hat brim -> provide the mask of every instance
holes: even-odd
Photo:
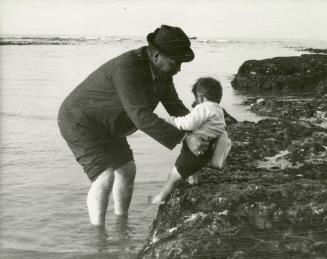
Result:
[[[149,33],[147,36],[147,38],[148,44],[155,48],[157,51],[168,57],[180,62],[189,62],[193,60],[195,55],[194,54],[193,50],[190,48],[182,55],[175,56],[177,55],[172,56],[172,55],[166,52],[156,45],[153,41],[155,34],[156,33]]]

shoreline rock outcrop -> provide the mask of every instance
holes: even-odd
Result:
[[[277,57],[269,59],[259,60],[249,60],[243,63],[231,83],[235,89],[248,92],[251,91],[263,92],[272,91],[277,94],[286,93],[301,93],[305,92],[316,93],[327,93],[327,55],[319,54],[304,54],[300,56],[288,57]]]
[[[257,123],[247,122],[235,123],[229,126],[228,131],[233,142],[233,146],[225,167],[222,171],[206,168],[197,173],[198,182],[194,185],[183,183],[172,195],[166,204],[160,206],[157,217],[153,224],[149,240],[140,253],[138,258],[269,258],[273,257],[286,258],[308,258],[314,256],[326,256],[327,250],[327,130],[316,126],[280,120],[266,119]]]
[[[257,122],[238,122],[229,118],[227,129],[233,145],[225,166],[222,170],[204,168],[197,173],[197,184],[181,183],[165,204],[161,205],[146,243],[137,258],[297,258],[327,258],[327,129],[323,127],[324,115],[327,110],[326,95],[314,95],[310,94],[305,97],[294,96],[290,97],[250,97],[246,104],[251,104],[251,111],[271,117]],[[280,68],[276,66],[273,73],[266,76],[260,75],[257,79],[248,78],[249,71],[266,71],[266,64],[254,62],[254,66],[247,65],[240,68],[242,78],[236,80],[238,87],[250,90],[257,89],[271,91],[280,86],[280,82],[285,82],[285,93],[291,90],[296,93],[300,89],[317,89],[322,92],[327,90],[325,86],[319,89],[320,79],[325,80],[322,74],[319,80],[304,78],[309,85],[304,84],[298,87],[287,82],[292,82],[289,74],[284,77],[279,75]],[[264,88],[260,86],[261,80],[269,81]],[[319,72],[313,70],[311,74],[320,74],[322,66],[318,65]],[[293,63],[294,58],[287,58]],[[282,61],[283,66],[289,61]],[[250,61],[243,64],[253,64]],[[249,87],[253,82],[254,86]]]
[[[270,117],[279,118],[285,120],[298,120],[304,122],[309,122],[320,125],[320,126],[327,127],[327,94],[322,95],[298,96],[277,97],[273,96],[250,97],[242,103],[245,105],[250,105],[250,111],[262,116],[266,116]]]
[[[303,48],[299,50],[310,52],[308,53],[323,54],[327,54],[327,49],[323,49],[311,48]]]

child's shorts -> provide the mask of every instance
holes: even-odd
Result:
[[[178,157],[175,163],[175,166],[180,175],[185,179],[198,171],[205,166],[211,157],[213,152],[212,147],[213,143],[215,143],[216,139],[213,139],[210,143],[208,148],[206,152],[202,155],[198,157],[192,153],[188,147],[187,146],[185,142],[183,144],[180,155]]]

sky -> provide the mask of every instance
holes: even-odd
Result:
[[[322,0],[0,0],[0,34],[37,34],[60,35],[95,35],[144,36],[162,24],[166,24],[181,27],[189,36],[227,38],[267,38],[290,39],[318,39],[327,40],[327,0]]]

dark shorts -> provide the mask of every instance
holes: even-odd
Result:
[[[207,151],[202,155],[198,157],[193,154],[184,142],[179,156],[178,157],[175,163],[175,166],[180,175],[185,179],[190,176],[192,175],[204,167],[208,162],[212,155],[212,147],[213,143],[217,140],[212,140],[214,141],[211,141]]]
[[[57,120],[61,133],[75,157],[77,162],[81,165],[91,182],[94,182],[99,175],[110,167],[114,170],[131,161],[134,161],[133,154],[127,141],[126,137],[119,137],[111,138],[104,134],[100,134],[84,127],[76,123],[68,122],[66,118],[61,118]]]

